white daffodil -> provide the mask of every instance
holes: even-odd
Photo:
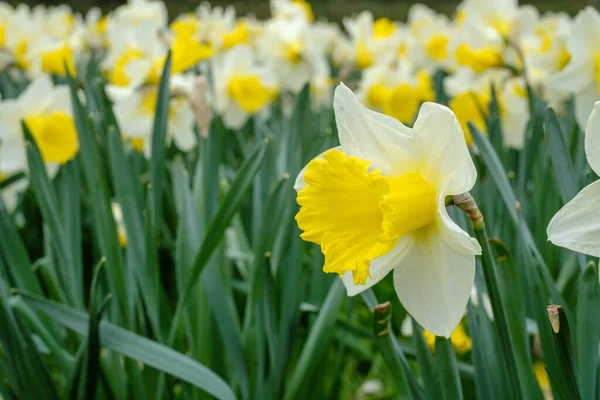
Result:
[[[548,239],[555,245],[596,257],[600,257],[600,221],[599,217],[600,203],[600,179],[584,188],[553,217],[547,229]],[[585,137],[585,151],[588,163],[596,174],[600,174],[600,102],[596,102],[588,122]]]
[[[360,100],[368,107],[374,110],[382,112],[397,119],[403,123],[409,123],[413,121],[421,103],[434,100],[433,84],[430,76],[425,70],[415,71],[409,63],[385,62],[364,71],[364,76],[357,94]]]
[[[571,29],[571,18],[565,13],[548,13],[535,21],[529,28],[524,30],[519,40],[521,50],[525,60],[525,70],[529,83],[535,88],[541,91],[545,99],[556,108],[569,96],[567,92],[557,90],[551,83],[551,77],[562,70],[568,63],[571,57],[566,46],[566,41]]]
[[[449,46],[449,51],[452,57],[454,57],[457,65],[470,68],[476,73],[481,73],[489,69],[500,67],[505,63],[503,58],[506,48],[503,36],[498,31],[491,27],[480,23],[471,19],[466,19],[462,24],[459,32],[451,42]]]
[[[353,45],[354,53],[354,62],[357,67],[364,69],[384,60],[392,58],[397,54],[399,47],[401,36],[398,24],[386,18],[381,18],[374,21],[372,13],[365,11],[353,18],[345,18],[343,21],[344,26],[349,35]]]
[[[121,93],[114,105],[115,114],[123,136],[129,139],[133,148],[144,153],[146,157],[151,157],[152,131],[158,94],[158,86],[146,86],[136,90],[132,90],[127,94]],[[170,89],[172,97],[169,104],[168,113],[168,123],[167,142],[173,140],[178,148],[182,151],[189,151],[194,148],[197,142],[196,136],[193,130],[194,122],[194,112],[189,101],[189,96],[192,91],[194,77],[190,75],[176,75],[171,78],[171,85]]]
[[[580,127],[585,126],[596,101],[600,100],[600,43],[597,39],[600,34],[600,13],[594,8],[589,6],[579,12],[573,21],[570,33],[566,40],[566,47],[570,57],[568,64],[552,78],[552,84],[557,90],[574,94],[576,118]]]
[[[307,25],[302,20],[291,20],[273,19],[268,22],[258,44],[259,51],[263,59],[267,61],[272,67],[280,87],[283,90],[287,90],[297,94],[311,78],[316,64],[319,58],[324,56],[326,42],[315,41]]]
[[[27,57],[27,48],[37,41],[43,34],[41,25],[33,24],[31,13],[29,9],[26,5],[20,4],[14,11],[11,16],[4,19],[0,28],[0,32],[5,32],[0,37],[0,45],[2,48],[0,52],[0,67],[3,68],[10,64],[13,64],[23,69],[27,70],[30,65],[30,61]]]
[[[111,23],[111,28],[135,27],[145,23],[150,23],[156,30],[167,27],[168,15],[166,5],[163,1],[147,0],[128,0],[126,4],[120,6],[114,11]]]
[[[99,49],[105,47],[107,44],[107,40],[106,36],[107,28],[110,22],[109,16],[105,15],[103,16],[101,11],[99,8],[93,7],[86,13],[85,17],[81,23],[83,30],[81,34],[83,42],[88,49]]]
[[[67,85],[53,86],[52,81],[48,75],[44,74],[36,78],[17,99],[8,99],[0,102],[0,173],[6,175],[27,170],[25,143],[20,121],[24,121],[34,138],[49,172],[53,177],[59,166],[74,158],[79,149],[77,134],[72,114],[69,90]]]
[[[109,33],[110,41],[113,45],[103,62],[102,66],[108,76],[111,85],[136,88],[143,84],[154,85],[159,82],[168,49],[171,48],[171,74],[176,75],[184,72],[193,67],[201,61],[213,55],[210,47],[196,41],[188,32],[180,31],[173,34],[160,36],[158,32],[152,30],[152,26],[145,23],[133,29],[127,29],[119,33],[114,30]]]
[[[305,23],[313,22],[314,16],[310,3],[305,0],[270,0],[271,13],[274,18],[286,20],[299,20]]]
[[[225,125],[230,128],[235,129],[241,128],[251,116],[266,111],[277,92],[277,85],[272,73],[266,66],[258,63],[254,52],[248,46],[239,46],[232,49],[220,57],[213,60],[213,97],[212,102],[216,112],[222,117]]]
[[[410,314],[427,330],[437,335],[449,337],[462,318],[473,285],[475,269],[475,255],[481,252],[479,244],[450,219],[445,206],[445,196],[468,192],[476,181],[476,171],[466,146],[461,128],[453,114],[447,107],[428,102],[422,106],[413,128],[407,127],[395,119],[365,108],[343,83],[334,92],[334,109],[341,146],[327,151],[307,164],[296,180],[297,200],[301,207],[296,217],[303,239],[320,245],[325,257],[324,271],[340,274],[349,295],[355,295],[374,285],[394,269],[394,283],[399,299]]]
[[[456,34],[453,27],[445,15],[436,15],[432,22],[419,27],[418,32],[418,36],[414,36],[416,44],[411,54],[414,63],[425,68],[431,69],[435,69],[439,68],[447,70],[451,69],[454,63],[454,57],[450,51],[450,46],[451,38]]]
[[[447,77],[444,81],[444,90],[451,98],[449,106],[455,114],[464,131],[467,144],[471,145],[473,141],[468,126],[468,122],[472,122],[479,130],[485,133],[487,131],[485,119],[488,115],[490,103],[492,99],[491,90],[493,85],[496,93],[501,121],[503,142],[506,147],[520,149],[524,148],[525,131],[526,125],[529,118],[527,92],[524,79],[520,77],[512,77],[509,71],[504,69],[490,69],[481,74],[475,74],[470,68],[461,68],[454,74]]]

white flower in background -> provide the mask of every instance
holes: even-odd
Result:
[[[316,40],[307,25],[302,20],[294,20],[290,21],[279,19],[275,19],[268,22],[258,44],[259,52],[262,58],[272,66],[272,71],[276,76],[281,90],[287,90],[297,94],[311,78],[316,64],[324,56],[326,43]]]
[[[332,83],[331,72],[329,64],[324,59],[316,64],[313,76],[310,83],[311,97],[311,106],[314,112],[330,109],[332,101],[333,90]]]
[[[600,14],[594,7],[587,7],[579,12],[573,21],[570,33],[566,40],[566,45],[570,58],[568,64],[552,78],[552,84],[557,90],[574,94],[576,118],[580,127],[585,126],[596,101],[600,99],[600,42],[598,38],[600,34]]]
[[[490,69],[483,73],[476,75],[470,68],[461,68],[454,74],[447,77],[444,81],[444,90],[451,98],[449,106],[455,114],[464,131],[467,144],[471,145],[473,141],[468,126],[468,122],[472,122],[480,131],[487,133],[485,120],[487,116],[492,98],[491,85],[495,87],[501,121],[503,142],[506,147],[520,149],[524,148],[525,131],[529,115],[526,85],[524,79],[520,77],[512,77],[509,71],[504,69]]]
[[[118,240],[121,247],[126,247],[128,244],[128,238],[124,222],[122,209],[120,203],[115,200],[111,201],[111,207],[114,220],[116,225],[117,231]]]
[[[416,71],[409,63],[385,62],[365,70],[357,95],[366,106],[374,110],[382,112],[397,119],[403,123],[411,123],[415,117],[421,103],[434,100],[434,95],[431,78],[425,70]]]
[[[548,239],[555,245],[596,257],[600,257],[600,179],[584,188],[555,215],[550,222],[547,231]],[[588,122],[585,135],[585,151],[588,163],[596,174],[600,174],[600,102],[596,102]]]
[[[496,34],[504,38],[514,38],[520,28],[520,24],[521,19],[527,20],[532,17],[530,8],[519,9],[518,0],[497,0],[493,1],[479,0],[466,0],[461,10],[464,15],[465,20],[494,30]]]
[[[565,13],[549,13],[536,20],[534,24],[523,31],[519,41],[525,60],[527,79],[533,87],[541,91],[543,96],[554,108],[558,108],[568,95],[568,93],[556,90],[551,83],[551,77],[562,70],[568,63],[571,57],[566,46],[566,40],[571,30],[571,18]]]
[[[369,67],[377,63],[394,57],[398,51],[401,38],[401,33],[397,24],[386,18],[379,18],[375,22],[372,15],[369,11],[365,11],[353,18],[344,18],[343,22],[344,26],[350,37],[354,50],[354,62],[357,67],[364,69]]]
[[[7,99],[0,102],[0,173],[7,176],[15,173],[28,171],[24,137],[21,126],[21,120],[25,123],[35,139],[50,174],[54,176],[60,165],[64,164],[75,157],[79,149],[77,134],[73,120],[69,90],[67,85],[53,86],[52,81],[48,75],[44,74],[36,78],[17,99]]]
[[[450,45],[451,39],[455,34],[455,30],[446,16],[442,15],[436,15],[432,23],[421,26],[418,31],[418,36],[414,36],[416,43],[411,53],[411,57],[414,63],[425,68],[432,69],[440,68],[450,70],[454,64],[454,56],[450,51]]]
[[[355,295],[374,285],[394,269],[394,283],[399,299],[410,314],[426,329],[434,334],[449,337],[462,318],[473,285],[475,269],[475,254],[480,254],[480,245],[449,218],[444,201],[446,196],[468,192],[476,181],[476,172],[457,120],[448,108],[434,103],[424,103],[412,129],[392,118],[372,111],[362,106],[350,90],[342,84],[335,91],[334,108],[341,146],[327,151],[310,162],[296,179],[297,200],[301,207],[296,217],[303,239],[320,245],[325,257],[324,271],[340,274],[350,296]]]
[[[251,48],[244,46],[239,46],[213,60],[213,97],[212,102],[216,112],[222,117],[225,125],[230,128],[235,129],[241,128],[251,116],[266,111],[277,93],[277,84],[271,70],[264,65],[259,64],[254,53]]]
[[[452,41],[449,47],[449,51],[452,57],[454,57],[458,66],[469,67],[476,73],[480,73],[492,68],[496,68],[504,65],[503,54],[505,51],[505,46],[504,37],[498,31],[493,28],[467,18],[463,23],[459,32]]]
[[[82,40],[88,49],[97,49],[105,47],[107,44],[107,39],[106,34],[110,19],[107,15],[103,16],[101,11],[98,7],[93,7],[86,13],[85,17],[81,23],[83,30],[81,34],[82,36]]]
[[[299,20],[308,23],[313,22],[314,16],[310,3],[305,0],[270,0],[271,13],[274,19],[294,20]]]
[[[169,47],[171,48],[171,75],[181,74],[193,67],[201,61],[213,55],[210,47],[198,42],[186,32],[177,32],[171,35],[160,36],[153,28],[152,24],[144,23],[134,29],[127,29],[115,37],[116,31],[111,31],[111,43],[114,43],[102,64],[103,69],[107,72],[110,84],[117,86],[137,88],[143,84],[154,85],[158,83],[163,69]]]
[[[0,67],[3,68],[10,64],[13,64],[21,68],[26,69],[29,67],[30,63],[26,56],[28,47],[33,43],[35,43],[42,34],[41,26],[33,23],[30,10],[26,5],[20,4],[14,11],[10,17],[3,18],[0,28],[0,32],[4,32],[0,36],[0,46],[2,49],[0,52]]]
[[[146,0],[128,0],[127,4],[121,5],[114,11],[110,26],[110,29],[121,29],[124,27],[135,27],[144,23],[149,23],[157,29],[166,28],[168,20],[166,4],[162,1]]]
[[[146,86],[136,90],[131,89],[127,94],[121,93],[114,105],[115,114],[123,136],[129,140],[133,148],[144,153],[146,157],[151,157],[152,131],[158,94],[158,86]],[[173,140],[178,148],[182,151],[189,151],[196,146],[197,140],[193,129],[194,125],[194,112],[188,98],[193,89],[194,75],[176,75],[171,78],[170,84],[171,98],[169,103],[167,141]]]

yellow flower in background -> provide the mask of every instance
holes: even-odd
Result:
[[[456,59],[459,64],[471,67],[474,71],[478,73],[486,71],[488,69],[501,66],[503,63],[502,56],[498,51],[491,48],[473,49],[469,47],[469,45],[463,43],[456,48]]]
[[[462,323],[459,323],[455,329],[450,336],[450,340],[455,351],[460,354],[466,353],[472,349],[472,340],[467,334]],[[432,351],[435,350],[435,341],[436,335],[428,331],[424,330],[423,334],[426,342]]]
[[[426,46],[426,50],[429,56],[435,60],[439,61],[444,60],[448,57],[448,45],[450,41],[449,37],[442,34],[436,34],[431,37],[427,42]]]
[[[238,21],[235,26],[233,30],[225,34],[222,39],[222,47],[225,49],[229,49],[237,45],[248,43],[250,39],[250,31],[246,21]]]
[[[41,55],[42,71],[53,74],[63,76],[67,74],[67,69],[72,76],[76,74],[73,50],[66,43],[53,50],[45,53]]]
[[[533,362],[533,368],[536,379],[540,388],[544,392],[550,392],[551,394],[551,389],[549,377],[547,371],[546,371],[544,362],[537,360]]]
[[[386,38],[392,35],[396,31],[397,27],[394,22],[387,18],[378,18],[373,25],[373,34],[374,38],[379,39]]]
[[[51,177],[55,175],[59,166],[66,163],[75,157],[79,148],[78,140],[71,109],[70,93],[66,85],[54,86],[50,77],[46,74],[42,74],[35,79],[17,99],[8,99],[0,102],[0,117],[3,129],[0,133],[0,171],[27,171],[27,165],[24,138],[20,121],[24,121],[34,138]]]
[[[307,164],[296,180],[297,200],[301,207],[296,217],[303,239],[319,244],[325,256],[324,272],[335,272],[341,276],[350,296],[371,287],[394,269],[394,285],[400,300],[409,313],[426,329],[438,335],[449,337],[462,318],[473,284],[475,264],[474,255],[480,252],[479,244],[462,230],[448,217],[444,201],[446,195],[469,191],[476,178],[476,172],[464,141],[460,126],[448,108],[432,103],[423,103],[413,128],[408,128],[397,120],[364,108],[351,91],[342,84],[335,91],[334,108],[341,146],[327,151]]]
[[[467,145],[472,145],[473,140],[468,127],[468,122],[472,122],[481,132],[487,132],[485,120],[488,114],[490,97],[486,94],[477,94],[470,92],[464,92],[452,98],[449,103],[449,107],[455,114],[464,132]]]
[[[233,75],[229,80],[227,88],[228,93],[240,106],[243,110],[249,113],[255,113],[264,107],[272,98],[272,93],[261,81],[260,77],[256,75]]]
[[[36,141],[44,161],[47,162],[54,162],[62,165],[75,157],[79,148],[77,134],[74,123],[73,117],[65,112],[57,111],[46,115],[34,114],[25,116],[24,121]]]

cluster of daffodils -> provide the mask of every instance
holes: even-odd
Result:
[[[341,26],[316,17],[306,0],[271,0],[271,18],[237,17],[234,8],[211,7],[207,2],[188,14],[168,17],[166,4],[159,0],[130,0],[105,16],[96,8],[81,16],[65,6],[51,7],[0,4],[0,69],[7,82],[24,82],[25,90],[3,94],[0,103],[0,186],[4,203],[12,210],[27,182],[28,173],[24,126],[34,138],[51,177],[77,155],[79,147],[65,75],[81,77],[91,64],[99,69],[127,149],[151,157],[152,133],[159,85],[170,49],[171,54],[167,141],[181,152],[191,151],[209,130],[210,118],[219,118],[228,130],[238,131],[251,121],[268,122],[270,117],[289,118],[294,99],[308,86],[312,113],[330,114],[334,109],[341,146],[330,150],[309,162],[295,183],[301,208],[296,218],[306,240],[320,245],[325,257],[324,271],[340,274],[349,294],[359,294],[393,271],[395,287],[405,308],[424,328],[437,335],[450,336],[461,319],[472,288],[479,244],[449,218],[445,204],[446,197],[470,191],[477,176],[468,150],[472,143],[468,121],[486,134],[491,103],[497,104],[504,146],[518,150],[525,148],[531,92],[559,109],[573,96],[577,120],[583,127],[600,95],[600,48],[596,33],[600,31],[600,13],[588,6],[573,19],[564,13],[540,14],[534,7],[511,0],[464,0],[452,16],[442,15],[421,4],[412,5],[406,22],[374,17],[367,11],[344,19]],[[598,203],[592,185],[581,193],[550,226],[551,240],[598,256],[596,248],[571,227],[584,225],[597,235],[598,227],[578,207],[579,202]],[[594,168],[595,140],[588,135],[586,150]],[[589,124],[596,124],[596,112]],[[432,102],[447,102],[447,107]]]

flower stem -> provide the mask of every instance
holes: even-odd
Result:
[[[510,383],[511,394],[513,398],[523,398],[523,394],[521,390],[521,380],[518,373],[517,357],[515,353],[515,347],[511,335],[507,316],[502,299],[496,264],[490,247],[483,216],[470,193],[465,193],[453,197],[455,205],[465,211],[471,222],[474,230],[475,236],[482,248],[481,262],[484,277],[493,312],[495,324],[502,348],[503,357]]]

